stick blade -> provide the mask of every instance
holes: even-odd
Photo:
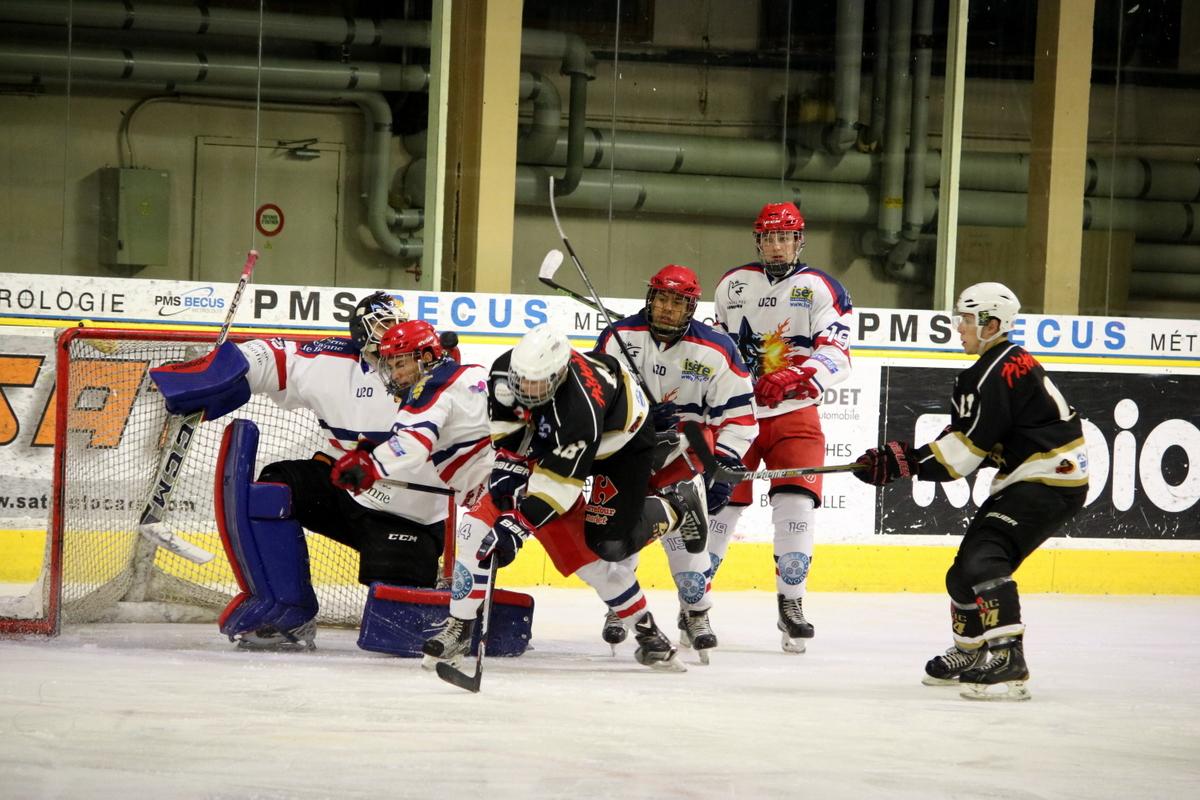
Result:
[[[475,675],[470,676],[446,662],[438,662],[435,667],[436,672],[439,678],[448,683],[473,693],[479,693],[481,684],[481,670],[477,670]]]
[[[193,563],[204,564],[212,560],[215,556],[206,550],[185,540],[170,529],[166,524],[159,522],[139,525],[138,531],[145,538],[159,546]]]
[[[554,276],[564,260],[564,254],[559,249],[552,249],[545,256],[539,270],[539,278],[543,280],[551,280]]]

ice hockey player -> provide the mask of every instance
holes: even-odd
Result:
[[[649,280],[645,308],[601,331],[596,349],[622,360],[616,336],[620,336],[657,403],[650,408],[656,434],[677,437],[682,423],[692,421],[705,425],[714,436],[714,452],[718,460],[733,468],[741,468],[741,460],[757,433],[749,375],[730,337],[693,317],[702,292],[696,273],[683,265],[666,265]],[[719,643],[710,623],[712,563],[709,553],[688,553],[676,532],[661,539],[681,603],[678,621],[680,646],[695,648],[704,663],[708,663],[708,651]],[[696,470],[681,445],[668,450],[664,465],[652,475],[651,488],[660,488],[690,477]],[[709,482],[706,491],[707,512],[714,515],[729,502],[732,484]],[[624,640],[627,631],[613,611],[608,612],[603,632],[604,640],[614,645]],[[637,554],[628,559],[629,566],[636,570]]]
[[[754,470],[764,461],[768,469],[823,465],[825,441],[817,408],[826,390],[848,378],[850,370],[850,332],[852,305],[848,293],[835,278],[800,261],[804,243],[805,220],[792,202],[765,204],[754,225],[754,237],[760,260],[730,270],[718,284],[714,298],[716,322],[732,336],[753,375],[759,433],[743,459],[747,467]],[[772,481],[769,492],[774,532],[774,554],[780,631],[784,652],[803,653],[815,629],[804,616],[803,601],[813,553],[815,508],[821,504],[822,481],[820,474]],[[736,484],[729,505],[712,519],[710,546],[716,564],[720,564],[743,509],[753,500],[750,482]]]
[[[252,393],[263,393],[283,409],[308,409],[316,414],[325,437],[325,445],[309,459],[277,461],[261,469],[258,482],[286,484],[290,491],[294,539],[273,542],[268,551],[277,553],[266,567],[256,562],[235,565],[235,569],[250,574],[250,585],[274,592],[275,603],[247,603],[262,613],[232,614],[234,604],[242,605],[246,599],[240,595],[222,616],[222,631],[244,648],[285,649],[313,647],[317,601],[311,585],[303,527],[351,547],[360,553],[359,582],[382,581],[406,586],[431,587],[436,583],[438,558],[444,547],[443,525],[449,511],[446,497],[405,488],[376,489],[354,496],[333,485],[329,477],[335,460],[363,444],[386,440],[400,404],[381,382],[377,369],[379,340],[387,329],[408,317],[402,305],[385,292],[376,292],[357,303],[349,321],[349,338],[333,337],[307,343],[271,339],[224,345],[203,359],[151,371],[171,413],[185,414],[202,409],[209,420],[240,407]],[[430,464],[407,479],[415,483],[436,483],[438,474]],[[253,530],[228,531],[233,538],[254,537]],[[293,621],[285,630],[274,625],[280,618]],[[235,541],[229,549],[236,556],[244,550]],[[266,568],[271,574],[255,574]]]
[[[1029,676],[1022,645],[1024,629],[1014,572],[1029,555],[1082,509],[1088,487],[1088,458],[1080,418],[1032,355],[1006,337],[1020,308],[1016,294],[1000,283],[984,282],[966,288],[955,303],[955,323],[965,353],[980,357],[954,379],[950,424],[936,440],[917,449],[897,440],[869,450],[856,461],[866,467],[853,474],[871,484],[882,485],[903,477],[945,482],[965,476],[987,462],[999,469],[992,480],[990,495],[970,522],[946,576],[954,646],[927,662],[924,683],[959,685],[963,696],[970,699],[1026,700],[1031,696],[1025,684]]]
[[[639,645],[634,656],[641,665],[680,670],[676,650],[657,625],[633,571],[620,562],[661,536],[677,530],[690,551],[704,552],[707,529],[702,479],[684,480],[648,497],[654,437],[646,397],[627,367],[609,355],[573,351],[566,335],[545,324],[533,329],[493,363],[489,378],[491,437],[497,452],[486,502],[499,511],[493,526],[476,542],[477,530],[459,551],[467,558],[456,565],[456,598],[462,593],[478,604],[492,556],[501,568],[512,561],[526,539],[535,534],[558,570],[564,575],[579,574],[633,632]],[[470,628],[474,616],[455,610],[452,600],[452,625]],[[592,479],[591,499],[582,498],[585,479]],[[465,588],[457,589],[461,569]]]

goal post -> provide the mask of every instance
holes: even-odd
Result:
[[[60,334],[56,342],[53,482],[43,561],[22,592],[0,597],[0,634],[55,634],[61,624],[118,621],[213,621],[238,590],[220,540],[214,513],[214,486],[220,442],[225,426],[236,417],[253,419],[260,431],[256,473],[272,461],[309,458],[326,444],[315,414],[307,410],[283,410],[267,397],[256,394],[238,411],[199,426],[167,506],[164,523],[173,535],[216,556],[201,565],[170,552],[138,532],[139,515],[156,478],[164,448],[169,446],[181,418],[168,413],[150,376],[151,368],[200,356],[212,349],[216,333],[75,327]],[[368,588],[357,583],[358,553],[332,540],[312,533],[307,536],[313,581],[320,604],[319,624],[358,626]],[[271,335],[275,338],[312,342],[318,336]],[[261,337],[233,334],[234,342]]]

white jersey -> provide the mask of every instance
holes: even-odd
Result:
[[[372,454],[381,475],[408,482],[415,471],[428,464],[436,469],[439,480],[436,485],[454,489],[459,505],[470,505],[489,477],[493,462],[488,412],[487,369],[477,365],[461,365],[446,359],[415,385],[397,415],[388,440],[374,449]]]
[[[626,345],[640,373],[645,379],[651,392],[660,403],[675,403],[681,421],[693,421],[713,428],[716,451],[740,460],[753,442],[758,429],[754,414],[753,394],[749,374],[730,336],[702,322],[692,320],[681,338],[668,346],[654,340],[644,310],[618,321],[599,335],[597,349],[612,355],[623,364],[625,359],[613,334],[614,328]]]
[[[815,368],[814,382],[822,391],[847,379],[851,368],[850,345],[852,306],[850,296],[838,281],[821,271],[800,263],[779,280],[771,278],[761,263],[752,263],[730,270],[718,283],[714,300],[716,321],[732,336],[755,379],[794,365]],[[818,398],[785,400],[774,408],[757,407],[759,418],[771,417],[820,402]]]
[[[349,338],[333,337],[312,342],[300,343],[279,339],[251,341],[238,346],[249,363],[247,378],[252,392],[266,395],[284,410],[308,409],[316,415],[326,442],[322,451],[336,459],[356,447],[361,437],[379,443],[389,438],[400,405],[384,387],[377,374],[360,359],[356,346]],[[355,497],[359,503],[369,508],[397,515],[422,524],[430,524],[444,520],[448,515],[448,504],[444,496],[407,489],[389,489],[386,493],[373,488]],[[439,484],[439,478],[431,464],[405,480],[420,484]]]

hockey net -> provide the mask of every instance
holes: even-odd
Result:
[[[196,564],[161,548],[137,533],[137,522],[179,418],[169,415],[149,375],[149,368],[202,356],[215,343],[215,334],[79,328],[66,331],[58,339],[53,504],[42,569],[27,594],[0,606],[0,633],[54,633],[60,624],[112,621],[212,621],[237,592],[236,583],[222,546],[214,517],[214,485],[220,438],[232,418],[252,418],[260,432],[256,472],[274,460],[310,458],[324,444],[315,414],[306,410],[286,411],[258,394],[237,412],[199,426],[172,494],[164,521],[174,533],[215,556],[207,564]],[[327,538],[309,533],[307,538],[314,586],[320,602],[319,624],[358,625],[367,590],[357,582],[358,553]]]

